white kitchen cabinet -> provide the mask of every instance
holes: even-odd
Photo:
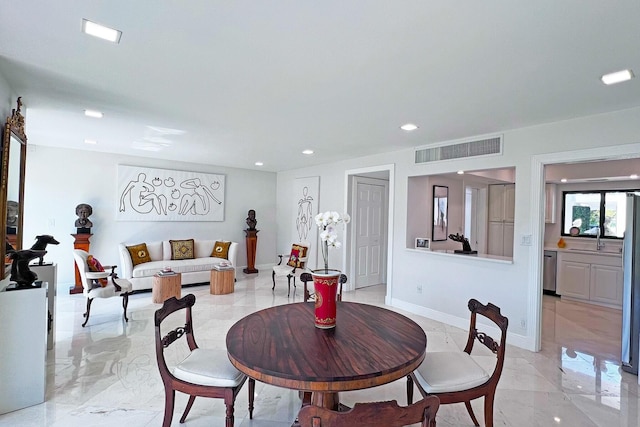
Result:
[[[623,279],[622,274],[622,261],[620,256],[574,253],[568,252],[559,252],[558,274],[557,281],[557,293],[562,296],[613,307],[620,308],[622,304]]]
[[[606,266],[593,264],[590,270],[590,294],[589,299],[593,301],[622,306],[622,302],[623,280],[621,267]]]
[[[515,184],[497,184],[489,186],[489,221],[492,222],[502,222],[501,221],[514,222],[515,202]]]
[[[489,213],[487,254],[509,257],[513,256],[514,223],[515,201],[515,184],[498,184],[489,186]]]
[[[545,223],[555,223],[556,221],[555,217],[556,205],[556,184],[549,183],[545,185]]]

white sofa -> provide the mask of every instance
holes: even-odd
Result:
[[[145,242],[150,257],[152,261],[139,264],[134,267],[127,246],[132,246],[138,243],[119,243],[120,263],[117,270],[118,277],[124,278],[130,281],[134,290],[152,289],[153,276],[165,267],[170,267],[173,271],[181,273],[181,285],[210,282],[210,272],[216,264],[226,261],[235,267],[238,247],[238,242],[230,242],[227,259],[210,256],[217,240],[200,240],[194,239],[194,259],[178,260],[171,260],[171,247],[169,241]]]

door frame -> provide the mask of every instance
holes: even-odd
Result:
[[[532,250],[530,257],[530,270],[528,290],[528,325],[533,325],[533,351],[540,351],[541,347],[542,325],[542,298],[544,229],[545,225],[545,166],[553,164],[626,159],[640,157],[640,142],[621,145],[536,155],[532,156],[531,164],[530,199],[531,212]]]
[[[359,200],[357,196],[357,189],[359,184],[383,186],[383,190],[382,211],[381,224],[383,228],[382,232],[384,233],[382,237],[383,241],[381,245],[381,252],[380,271],[381,279],[386,285],[386,264],[387,248],[386,244],[387,236],[387,232],[389,225],[387,218],[388,208],[388,203],[389,183],[388,179],[374,178],[361,175],[352,175],[352,194],[350,206],[352,215],[355,216],[357,209]],[[355,227],[351,227],[350,234],[352,243],[351,270],[353,272],[357,271],[357,267],[356,262],[357,258],[356,254],[357,246],[357,235]],[[351,284],[354,290],[356,289],[355,280],[356,275],[351,275],[354,279]]]
[[[393,283],[392,284],[393,238],[393,227],[389,226],[394,223],[394,200],[395,164],[387,164],[362,168],[345,170],[345,196],[344,205],[347,209],[352,206],[353,198],[353,183],[355,176],[360,176],[383,172],[388,172],[388,190],[386,220],[386,227],[387,231],[386,240],[386,263],[385,274],[386,290],[385,303],[390,305],[392,297]],[[355,271],[355,246],[352,236],[352,224],[348,224],[348,229],[345,235],[345,249],[343,252],[343,266],[345,266],[347,277],[351,276],[351,272]],[[348,281],[345,285],[345,290],[349,291],[355,289],[354,282]]]

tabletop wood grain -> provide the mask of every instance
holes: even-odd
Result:
[[[296,303],[273,307],[250,314],[233,325],[227,335],[226,344],[230,360],[239,370],[260,381],[278,386],[308,391],[334,392],[367,388],[387,383],[403,377],[417,368],[424,358],[426,347],[426,335],[420,326],[401,314],[376,306],[350,302],[337,302],[337,328],[325,330],[314,327],[314,303]]]

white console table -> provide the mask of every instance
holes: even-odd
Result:
[[[38,275],[38,281],[48,282],[47,291],[48,308],[47,327],[47,350],[52,350],[55,345],[55,313],[57,289],[57,263],[46,263],[43,265],[30,265],[29,268]]]
[[[4,290],[8,284],[8,280],[0,282],[0,324],[3,328],[3,343],[0,347],[0,412],[2,414],[44,402],[46,382],[47,304],[46,283],[39,288],[9,291]]]

